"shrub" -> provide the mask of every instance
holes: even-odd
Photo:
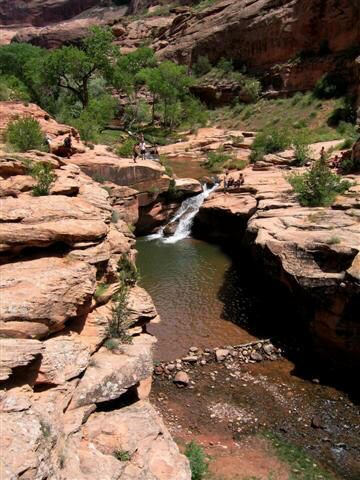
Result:
[[[304,166],[310,159],[310,149],[308,144],[299,142],[300,141],[296,141],[294,142],[295,152],[295,156],[297,161],[297,165],[302,166]]]
[[[232,159],[231,155],[226,154],[220,149],[212,152],[208,152],[207,156],[207,160],[204,164],[204,165],[210,172],[214,173],[218,173],[222,172],[222,170],[224,163]]]
[[[33,196],[43,196],[49,194],[49,188],[51,184],[52,184],[56,177],[54,173],[53,174],[53,169],[51,164],[46,162],[42,162],[31,165],[29,169],[29,173],[33,178],[37,180],[37,184],[32,187],[32,192]]]
[[[190,462],[191,476],[191,480],[200,480],[204,479],[208,472],[208,456],[204,453],[202,448],[197,445],[193,440],[186,446],[185,454]]]
[[[217,64],[216,68],[220,70],[225,73],[229,73],[233,72],[234,69],[233,62],[231,59],[226,59],[225,57],[221,57]]]
[[[115,339],[111,338],[108,338],[104,343],[105,348],[106,348],[111,351],[114,350],[116,350],[118,347],[118,343]]]
[[[328,73],[323,76],[316,84],[314,90],[314,95],[321,99],[326,99],[335,98],[343,96],[346,92],[347,88],[347,84],[344,78],[336,74]]]
[[[176,190],[176,181],[173,179],[171,179],[169,183],[169,185],[168,189],[165,193],[165,199],[168,203],[179,200],[182,196],[182,193]]]
[[[166,166],[165,169],[165,174],[170,177],[172,177],[174,172],[173,173],[173,168],[170,166]]]
[[[212,68],[212,66],[208,58],[208,56],[199,56],[196,63],[193,64],[192,68],[193,72],[196,76],[200,77],[208,73]]]
[[[122,462],[130,461],[131,459],[131,454],[127,451],[121,450],[117,450],[113,452],[113,454],[117,460],[121,461]]]
[[[331,172],[331,171],[327,164],[325,159],[320,159],[313,163],[313,164],[309,171],[303,174],[291,174],[286,177],[287,180],[298,195],[298,198],[301,205],[313,207],[318,206],[330,206],[333,202],[337,194],[345,193],[352,185],[348,180],[342,180],[341,177]]]
[[[256,102],[259,98],[262,90],[261,83],[257,80],[251,77],[244,80],[243,86],[242,88],[245,94],[247,94],[251,102]]]
[[[335,236],[330,238],[326,241],[326,244],[331,245],[333,245],[341,243],[341,239],[338,237]]]
[[[294,106],[300,102],[302,101],[303,97],[303,93],[301,92],[297,92],[293,97],[291,101],[291,104]]]
[[[43,133],[39,121],[30,117],[23,117],[9,123],[5,134],[7,143],[17,151],[24,152],[35,149],[39,150],[43,150],[45,146],[45,137]]]
[[[265,154],[275,153],[286,149],[291,143],[291,139],[288,131],[272,128],[263,131],[257,134],[251,148],[252,148],[252,152],[250,156],[251,161],[254,162],[261,159]]]
[[[236,160],[234,161],[233,161],[227,165],[228,169],[232,170],[237,169],[235,170],[240,170],[245,169],[248,163],[244,160]]]
[[[125,342],[129,341],[129,338],[126,333],[127,329],[129,325],[128,321],[130,313],[128,306],[128,287],[123,284],[120,284],[119,290],[113,295],[112,299],[113,303],[112,308],[112,314],[111,319],[107,327],[107,335],[111,338],[119,338]]]
[[[107,283],[101,283],[97,285],[96,290],[94,296],[96,297],[100,297],[105,293],[109,286]]]
[[[133,262],[129,258],[127,254],[122,254],[122,255],[118,262],[117,267],[118,278],[120,283],[128,286],[134,285],[139,279],[139,275],[137,270]]]
[[[129,138],[131,139],[126,140],[123,144],[115,148],[115,154],[121,157],[129,158],[132,156],[134,145],[137,143],[136,140]]]

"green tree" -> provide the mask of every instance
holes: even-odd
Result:
[[[172,126],[174,123],[174,117],[179,114],[179,100],[184,100],[189,94],[189,88],[193,81],[186,73],[186,67],[178,65],[170,61],[165,61],[155,68],[146,68],[139,74],[146,84],[153,97],[153,117],[154,119],[156,105],[161,102],[164,125]]]
[[[110,122],[113,118],[115,112],[116,100],[108,94],[105,94],[100,97],[95,99],[91,99],[87,108],[83,110],[78,118],[69,122],[78,129],[82,139],[88,141],[97,142],[100,133]]]
[[[337,194],[345,193],[352,185],[348,180],[344,180],[338,175],[332,173],[325,159],[321,158],[313,163],[309,171],[302,174],[295,173],[287,176],[287,180],[298,195],[298,198],[301,205],[310,207],[323,206],[330,206],[333,202]]]
[[[41,80],[43,84],[52,85],[72,93],[81,103],[84,110],[88,107],[90,99],[89,90],[90,80],[100,73],[109,79],[112,74],[112,62],[111,60],[114,56],[114,49],[112,45],[113,35],[110,29],[106,29],[98,27],[93,27],[89,36],[84,39],[82,45],[82,49],[72,46],[64,46],[59,49],[51,50],[37,65],[33,63],[33,68],[38,68],[40,73]]]
[[[41,93],[37,87],[36,74],[36,70],[29,72],[28,67],[32,62],[36,62],[43,58],[47,54],[47,50],[25,43],[10,43],[12,44],[0,46],[0,74],[8,77],[16,77],[22,86],[21,89],[25,89],[30,96],[32,101],[41,104]]]
[[[44,149],[45,143],[45,138],[39,122],[31,117],[23,117],[9,123],[5,133],[6,141],[13,149],[20,152],[24,152],[35,149],[40,150]]]
[[[125,120],[128,125],[146,118],[146,112],[143,104],[139,98],[139,91],[145,80],[141,73],[144,69],[156,66],[156,60],[153,49],[146,47],[140,47],[135,51],[125,55],[119,55],[116,60],[111,81],[112,85],[119,91],[124,93],[129,96],[130,102],[126,110]]]

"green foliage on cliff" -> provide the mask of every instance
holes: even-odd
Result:
[[[35,119],[31,117],[23,117],[9,123],[5,132],[6,141],[10,148],[19,152],[25,152],[29,150],[43,150],[45,146],[45,137],[41,129],[40,123]]]
[[[47,162],[36,163],[31,165],[29,169],[29,173],[33,178],[37,180],[37,184],[32,188],[32,192],[33,196],[43,196],[49,194],[49,189],[51,185],[55,180],[56,176],[53,171],[53,168],[51,164]]]
[[[287,180],[297,194],[300,204],[303,206],[313,207],[320,206],[326,207],[331,205],[338,194],[342,194],[350,188],[352,184],[347,180],[343,180],[339,175],[332,173],[325,159],[319,159],[313,163],[309,171],[302,174],[294,173],[287,176]]]

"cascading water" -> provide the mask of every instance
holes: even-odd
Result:
[[[218,186],[218,184],[216,184],[209,189],[206,184],[203,187],[203,192],[198,195],[189,198],[183,201],[180,207],[173,218],[171,219],[169,223],[179,222],[173,235],[166,238],[163,233],[165,227],[161,228],[156,234],[150,235],[146,238],[149,240],[158,239],[165,243],[175,243],[190,236],[194,218],[205,200]]]

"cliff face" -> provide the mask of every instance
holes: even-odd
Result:
[[[201,238],[221,241],[230,241],[247,247],[252,254],[253,261],[259,265],[262,272],[285,285],[294,297],[294,317],[288,319],[291,332],[308,332],[313,350],[318,352],[327,362],[348,371],[360,363],[360,325],[357,313],[360,297],[360,231],[359,227],[360,211],[360,175],[352,175],[348,178],[355,183],[346,194],[338,196],[331,208],[309,208],[300,206],[285,177],[284,169],[291,165],[294,157],[290,150],[282,154],[265,156],[265,161],[244,170],[245,184],[229,195],[218,190],[204,202],[195,220],[194,233]],[[312,149],[312,158],[318,158],[321,145],[315,144]],[[359,158],[360,142],[353,146],[353,155]],[[300,309],[299,323],[295,322],[296,314]]]
[[[125,327],[127,342],[117,337],[106,343],[116,303],[113,296],[118,287],[118,260],[125,255],[133,261],[136,255],[134,237],[129,227],[137,218],[137,190],[109,184],[106,189],[83,172],[80,167],[54,154],[33,151],[25,154],[8,154],[0,148],[1,257],[0,264],[1,293],[0,320],[0,421],[2,428],[0,439],[1,458],[0,463],[1,479],[17,478],[65,480],[71,478],[78,480],[87,479],[190,480],[188,461],[181,455],[162,422],[148,401],[153,371],[152,350],[155,339],[146,333],[146,324],[160,320],[149,294],[137,285],[130,286],[127,302],[128,315]],[[45,112],[33,105],[1,103],[0,130],[18,113],[30,113],[41,120],[42,128],[51,137],[54,151],[69,127],[44,118]],[[30,192],[36,181],[27,173],[29,163],[45,162],[52,165],[55,178],[48,195],[36,197]],[[77,156],[86,155],[83,144],[76,142]]]
[[[102,2],[99,0],[33,0],[28,1],[18,0],[5,0],[0,3],[0,25],[38,26],[44,26],[72,18],[89,8]]]
[[[137,47],[145,39],[152,38],[152,44],[160,58],[166,58],[190,65],[201,55],[207,55],[213,63],[221,57],[232,58],[238,67],[245,65],[249,72],[260,76],[266,89],[273,89],[287,92],[311,89],[325,73],[334,72],[346,77],[351,85],[355,85],[356,71],[355,60],[360,41],[360,10],[357,0],[311,0],[305,3],[300,0],[222,0],[199,12],[192,9],[190,5],[173,9],[167,16],[145,17],[135,20],[124,16],[125,12],[137,13],[150,5],[162,3],[135,0],[118,8],[110,7],[111,3],[88,0],[82,2],[47,0],[34,0],[25,7],[15,2],[15,9],[11,9],[14,2],[6,1],[0,5],[0,24],[9,25],[16,23],[20,28],[26,25],[43,26],[47,28],[32,28],[3,34],[4,43],[16,34],[15,41],[24,41],[51,48],[66,43],[76,42],[86,34],[89,26],[95,23],[115,25],[114,30],[117,37],[116,43],[125,48]],[[95,6],[95,11],[85,10]],[[80,11],[84,11],[83,15],[77,16]]]

